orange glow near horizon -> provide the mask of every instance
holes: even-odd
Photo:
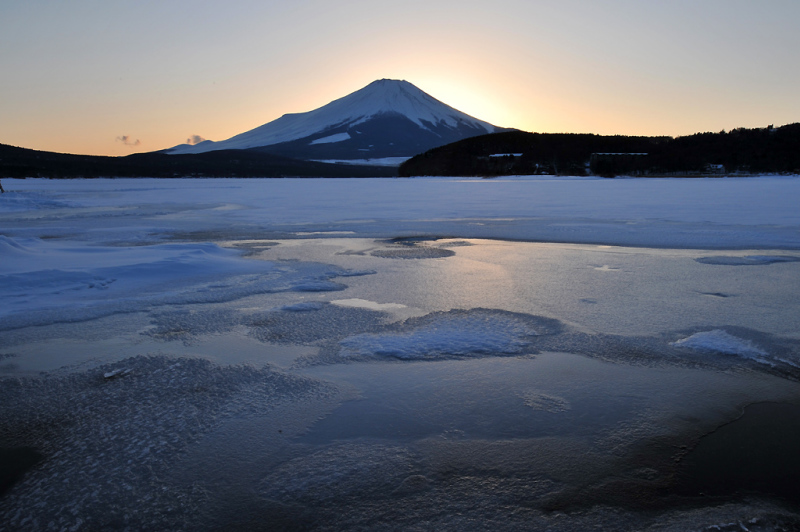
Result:
[[[499,1],[490,6],[476,2],[410,0],[402,6],[357,0],[341,5],[312,0],[289,5],[275,1],[205,6],[180,2],[101,6],[80,0],[68,4],[6,3],[0,7],[0,38],[5,54],[0,55],[0,143],[50,151],[107,155],[159,150],[182,143],[194,135],[220,141],[290,113],[308,112],[383,78],[404,79],[452,107],[494,125],[527,131],[676,136],[739,127],[761,127],[800,121],[800,102],[795,93],[800,81],[794,50],[800,49],[800,36],[792,24],[800,18],[800,4],[792,0],[771,0],[769,7],[716,0],[691,3],[648,4],[626,0],[610,0],[602,6],[588,0]]]

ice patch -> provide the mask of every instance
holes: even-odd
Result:
[[[557,396],[551,395],[535,390],[530,390],[521,395],[525,405],[535,410],[546,411],[552,413],[558,413],[570,410],[571,406],[569,402],[565,399]]]
[[[308,292],[338,291],[345,289],[345,285],[329,280],[342,274],[346,276],[361,275],[368,273],[342,270],[334,266],[301,262],[274,262],[242,259],[240,251],[206,243],[163,244],[149,246],[109,247],[59,243],[34,239],[17,241],[3,236],[0,243],[3,259],[0,263],[0,330],[5,330],[52,323],[85,321],[118,313],[140,312],[158,306],[225,302],[256,294],[287,291]]]
[[[617,267],[612,267],[608,265],[602,265],[604,266],[593,267],[594,269],[598,271],[611,272],[620,271],[621,269]]]
[[[311,280],[306,282],[302,282],[294,285],[290,290],[297,292],[324,292],[345,290],[347,286],[343,284],[325,280]]]
[[[246,366],[221,367],[200,359],[176,359],[165,357],[135,357],[85,372],[66,375],[0,379],[0,433],[6,446],[36,448],[45,458],[0,499],[0,521],[7,530],[204,530],[202,518],[206,493],[192,485],[180,485],[167,480],[174,467],[187,450],[226,419],[249,414],[262,415],[279,405],[323,399],[339,392],[331,386],[312,379]]]
[[[767,265],[775,263],[790,262],[799,262],[800,258],[791,256],[763,255],[752,255],[750,256],[715,256],[703,257],[695,259],[699,263],[714,265],[738,266],[755,265]]]
[[[371,255],[376,257],[396,259],[428,259],[449,257],[455,255],[455,252],[449,249],[435,247],[402,245],[397,247],[388,249],[380,249],[371,252]]]
[[[380,312],[389,310],[393,310],[407,308],[406,305],[395,303],[379,303],[362,299],[354,298],[352,299],[334,300],[330,302],[335,305],[346,307],[366,308],[367,309]]]
[[[125,368],[119,368],[108,372],[103,373],[103,377],[106,379],[111,379],[124,376],[130,373],[132,370]]]
[[[241,318],[239,314],[230,310],[220,309],[210,310],[188,311],[184,310],[153,313],[151,322],[155,327],[142,333],[160,341],[172,341],[181,340],[188,346],[194,336],[206,334],[217,334],[229,331],[239,324]]]
[[[356,277],[360,276],[373,275],[378,273],[374,270],[345,270],[337,273],[337,277]]]
[[[446,242],[438,244],[441,248],[458,247],[465,247],[474,246],[474,244],[468,241],[462,241],[456,241]]]
[[[670,345],[702,351],[714,352],[735,355],[747,358],[751,358],[759,360],[768,355],[765,351],[753,345],[750,341],[733,336],[723,330],[718,329],[710,331],[700,332],[672,343]]]
[[[296,304],[281,306],[280,310],[288,312],[307,312],[320,310],[324,307],[325,303],[321,302],[302,302]]]
[[[412,324],[409,330],[381,333],[367,333],[349,337],[340,341],[339,356],[344,357],[392,357],[405,360],[434,359],[442,358],[521,354],[531,346],[529,339],[539,333],[518,315],[482,310],[460,312],[436,313],[427,317],[420,326],[414,326],[420,320],[408,320]]]
[[[23,191],[9,190],[4,194],[0,195],[0,214],[9,213],[21,212],[37,210],[65,208],[73,206],[69,203],[52,199],[45,193],[29,191]]]
[[[31,251],[14,239],[11,238],[4,235],[0,235],[0,252],[3,256],[5,261],[12,253],[18,255],[31,253]]]
[[[396,489],[418,488],[409,492],[420,492],[425,488],[413,479],[407,483],[409,475],[419,471],[418,458],[407,448],[396,445],[387,445],[364,443],[343,443],[285,463],[264,479],[261,484],[261,493],[268,498],[285,502],[298,502],[316,505],[342,501],[382,498]]]
[[[347,336],[377,329],[383,325],[384,314],[360,308],[350,308],[322,303],[316,310],[302,311],[296,309],[292,311],[267,311],[244,316],[241,323],[250,329],[249,335],[263,342],[281,344],[296,344],[307,345],[326,340],[334,342]],[[301,302],[299,309],[307,307]]]

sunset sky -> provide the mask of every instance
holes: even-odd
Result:
[[[346,1],[301,0],[285,1],[71,1],[0,1],[0,143],[59,152],[118,155],[169,148],[194,135],[220,141],[275,119],[285,113],[310,111],[381,78],[405,79],[449,105],[495,125],[531,131],[673,136],[741,127],[761,127],[800,122],[800,0],[496,0],[492,2],[464,0]]]

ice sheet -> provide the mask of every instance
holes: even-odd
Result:
[[[281,291],[314,292],[341,291],[346,285],[329,280],[341,274],[353,274],[330,266],[307,263],[280,263],[244,259],[241,252],[209,243],[158,244],[149,246],[101,246],[70,242],[21,239],[0,236],[0,251],[3,257],[0,267],[0,330],[52,323],[85,321],[117,313],[130,313],[165,305],[215,303],[234,300],[255,294]]]
[[[219,367],[198,358],[134,357],[78,374],[5,381],[0,390],[0,416],[3,420],[2,436],[4,445],[32,446],[47,456],[47,466],[31,471],[24,485],[0,500],[0,522],[11,529],[22,530],[71,529],[199,529],[204,497],[195,487],[166,480],[185,451],[227,419],[244,415],[263,415],[286,404],[314,401],[336,396],[335,388],[310,379],[247,366]]]
[[[651,526],[684,530],[734,522],[796,525],[797,513],[760,503],[685,510],[629,510],[621,493],[641,494],[669,478],[675,449],[737,415],[750,401],[796,401],[800,347],[797,325],[800,180],[795,178],[622,180],[510,176],[502,179],[231,180],[3,180],[7,193],[0,196],[0,404],[2,445],[31,445],[44,451],[45,460],[0,501],[1,520],[18,528],[88,528],[209,529],[267,523],[322,524],[330,528],[508,528],[644,530]],[[639,449],[663,446],[667,464],[642,466]],[[353,398],[332,412],[308,407],[314,400],[334,409],[334,396],[346,388]],[[473,237],[604,244],[600,246],[478,240]],[[699,248],[703,251],[612,247],[607,244]],[[50,356],[47,365],[36,367],[39,350]],[[573,502],[580,511],[551,511]],[[137,350],[161,355],[130,358]]]
[[[446,178],[383,179],[272,179],[260,180],[224,179],[10,180],[4,182],[7,193],[0,196],[0,223],[6,236],[23,236],[92,230],[136,241],[154,232],[222,229],[251,235],[324,231],[354,231],[357,236],[403,236],[409,234],[429,234],[467,237],[692,248],[777,248],[800,249],[800,210],[796,208],[796,198],[800,197],[800,179],[793,177],[773,177],[721,179],[608,179],[525,176],[486,180]]]

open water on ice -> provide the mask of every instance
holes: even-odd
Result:
[[[2,470],[0,530],[352,530],[798,530],[800,417],[800,253],[793,249],[685,250],[452,238],[364,238],[345,233],[261,237],[235,227],[151,233],[152,218],[180,219],[181,211],[169,206],[138,214],[142,227],[90,228],[68,195],[54,198],[37,217],[20,205],[27,218],[0,236],[0,463]]]

